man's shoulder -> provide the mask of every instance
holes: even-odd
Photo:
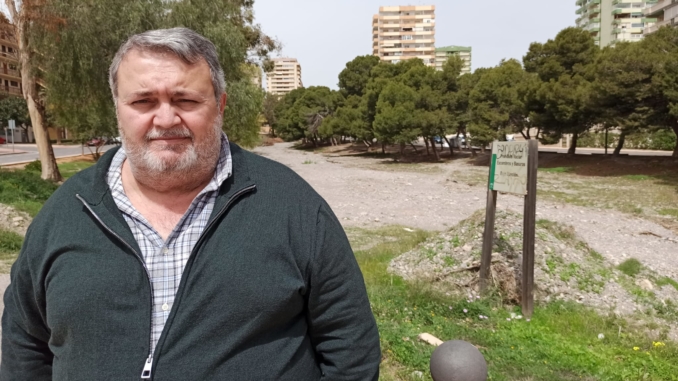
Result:
[[[233,158],[236,171],[238,165],[234,162],[241,160],[240,164],[247,171],[250,178],[259,188],[263,187],[275,190],[277,192],[292,192],[297,195],[301,194],[305,197],[320,197],[314,189],[299,175],[293,170],[287,166],[281,163],[247,150],[241,148],[237,146],[232,146]]]

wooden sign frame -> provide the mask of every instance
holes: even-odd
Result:
[[[534,254],[536,219],[537,180],[538,158],[538,140],[528,140],[527,188],[527,193],[524,197],[523,244],[522,278],[521,291],[522,314],[529,319],[533,313],[534,297],[533,293],[534,285]],[[494,173],[490,167],[488,179],[487,203],[480,271],[480,288],[482,293],[486,292],[489,280],[493,243],[497,196],[497,191],[490,189],[490,184],[495,180],[490,177]]]

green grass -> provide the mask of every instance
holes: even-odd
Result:
[[[670,216],[678,218],[678,209],[670,208],[664,208],[659,210],[658,211],[659,215]]]
[[[58,187],[58,185],[41,179],[38,173],[27,171],[10,171],[0,169],[0,203],[9,205],[32,216],[36,215],[44,203]]]
[[[666,285],[670,285],[674,287],[677,291],[678,289],[678,282],[670,278],[666,277],[662,277],[657,280],[656,283],[659,287],[662,287]]]
[[[78,172],[87,168],[88,168],[96,163],[88,161],[72,161],[74,162],[63,163],[58,165],[60,172],[65,179],[69,178]]]
[[[555,303],[537,306],[532,321],[518,320],[506,321],[511,312],[519,313],[518,308],[504,305],[492,298],[471,303],[434,292],[427,285],[408,283],[399,277],[388,274],[386,269],[391,259],[425,241],[429,233],[421,231],[405,232],[400,226],[371,231],[375,240],[388,239],[356,254],[364,275],[373,311],[379,327],[383,354],[382,380],[410,380],[414,371],[422,372],[425,380],[430,380],[429,359],[434,348],[417,340],[418,333],[427,332],[443,340],[459,339],[468,341],[479,347],[489,363],[490,380],[542,380],[546,381],[565,380],[678,380],[678,349],[674,343],[668,342],[656,345],[642,333],[642,329],[630,326],[625,320],[612,316],[603,316],[590,309],[574,303]],[[479,320],[478,315],[489,316],[488,320]],[[597,337],[601,333],[606,337],[602,340]]]
[[[0,203],[12,206],[18,210],[28,213],[31,216],[35,216],[39,211],[44,203],[58,187],[59,185],[40,179],[40,163],[36,161],[28,164],[26,170],[6,170],[0,169]],[[66,179],[78,172],[94,164],[88,161],[75,161],[58,165],[62,176]]]
[[[13,232],[5,230],[0,228],[0,273],[5,273],[16,259],[22,245],[23,237]]]
[[[635,277],[642,269],[642,264],[638,260],[634,258],[629,258],[631,259],[626,260],[616,267],[625,274],[631,277]]]
[[[645,175],[626,175],[622,177],[630,180],[639,181],[649,180],[653,179],[653,177]]]
[[[539,171],[541,171],[549,173],[566,173],[571,172],[575,169],[572,167],[556,167],[554,168],[538,168]]]

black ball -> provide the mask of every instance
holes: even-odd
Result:
[[[461,340],[454,340],[445,342],[436,348],[431,357],[430,364],[430,369],[432,377],[434,381],[486,381],[488,376],[487,364],[484,357],[476,347],[469,343]]]

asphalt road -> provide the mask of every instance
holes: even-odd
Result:
[[[14,144],[14,151],[12,148],[12,144],[2,144],[0,147],[0,165],[6,165],[15,164],[33,161],[38,159],[38,152],[35,144]],[[67,146],[63,145],[59,146],[55,145],[53,147],[56,157],[59,158],[74,156],[80,156],[83,152],[86,154],[93,152],[94,148],[86,147],[82,147],[79,145]],[[116,146],[114,145],[108,145],[101,148],[99,152],[104,152],[109,149]]]

